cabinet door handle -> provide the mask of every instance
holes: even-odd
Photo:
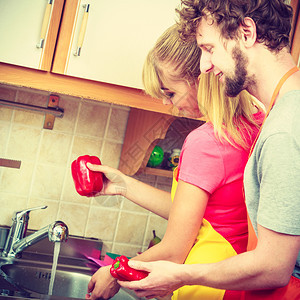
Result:
[[[48,1],[45,12],[41,30],[40,39],[39,43],[36,45],[38,49],[39,48],[43,48],[44,46],[45,39],[49,22],[51,13],[52,4],[53,0],[48,0]]]
[[[82,6],[85,8],[83,9],[85,9],[83,17],[82,22],[80,29],[78,38],[77,47],[74,53],[75,56],[80,56],[81,50],[83,43],[85,35],[87,23],[88,17],[89,12],[90,4],[86,4]]]

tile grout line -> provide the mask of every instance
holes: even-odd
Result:
[[[147,220],[144,233],[143,238],[142,244],[141,246],[141,250],[142,252],[145,244],[146,246],[146,242],[147,236],[146,236],[149,229],[150,223],[150,221],[151,215],[149,211],[147,218]]]
[[[112,111],[112,103],[109,108],[109,112],[108,115],[105,129],[103,137],[103,142],[101,147],[100,156],[100,160],[103,154],[104,145],[106,142],[107,134],[109,129],[109,125],[111,117]]]
[[[31,182],[29,191],[28,196],[27,202],[27,206],[28,208],[29,201],[31,198],[32,193],[34,185],[34,182],[36,177],[38,162],[41,149],[42,145],[42,142],[44,134],[44,130],[42,130],[40,136],[37,149],[37,154],[33,165],[33,169]]]
[[[105,129],[104,134],[102,140],[101,150],[99,151],[100,153],[100,159],[101,159],[103,151],[105,140],[108,130],[110,119],[112,109],[112,105],[110,105]],[[87,217],[85,226],[84,235],[85,236],[86,236],[88,228],[88,222],[91,215],[91,213],[93,206],[93,199],[91,199],[95,197],[92,197],[90,200],[89,208]]]
[[[4,151],[4,157],[8,158],[8,147],[12,132],[13,120],[13,119],[15,115],[15,109],[12,109],[12,111],[9,122],[8,135],[7,133],[6,143]],[[2,182],[2,178],[3,178],[5,171],[4,173],[5,168],[0,174],[0,182]],[[14,100],[16,100],[18,91],[17,89]]]
[[[15,115],[15,109],[12,109],[12,113],[10,119],[9,125],[8,134],[5,147],[4,154],[6,157],[8,154],[8,149],[9,141],[11,137],[13,124],[13,119]],[[17,92],[15,97],[16,98],[17,96]]]
[[[115,230],[114,235],[112,241],[112,252],[114,252],[116,242],[116,238],[119,226],[121,215],[122,210],[124,205],[124,199],[122,199],[122,200],[118,214]]]
[[[100,161],[103,154],[104,145],[106,141],[106,137],[108,132],[109,125],[112,112],[112,104],[110,104],[109,107],[108,114],[106,122],[106,124],[102,140],[102,143],[100,153]],[[120,219],[120,215],[121,209],[119,209],[118,215],[117,222],[114,234],[112,241],[112,251],[114,247],[114,241],[116,237],[117,233],[118,224]],[[93,203],[91,200],[87,219],[87,223],[90,217],[93,205]],[[87,225],[85,229],[85,235],[87,230]],[[122,207],[122,203],[123,203],[122,201],[121,205]]]
[[[72,138],[71,140],[69,152],[67,160],[67,164],[70,164],[71,162],[72,150],[74,142],[76,129],[77,129],[78,122],[81,106],[81,101],[79,101],[79,103],[77,113],[76,115],[74,128],[72,134]],[[67,177],[67,172],[71,170],[68,167],[65,171],[64,177],[61,194],[60,197],[59,202],[60,204],[64,193]]]

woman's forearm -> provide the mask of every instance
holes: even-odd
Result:
[[[161,242],[150,248],[145,251],[139,255],[132,258],[132,260],[136,260],[146,262],[156,261],[160,260],[164,260],[177,263],[183,263],[188,253],[188,250],[183,250],[181,246],[176,243],[171,244],[167,241],[162,240]]]
[[[107,195],[121,195],[140,206],[166,219],[168,219],[170,209],[172,201],[170,193],[157,189],[153,187],[126,175],[120,171],[111,167],[103,165],[95,165],[88,163],[87,165],[90,170],[103,173],[105,177],[103,190],[96,196]]]
[[[144,183],[133,178],[128,176],[124,177],[125,183],[125,190],[123,194],[126,198],[140,206],[164,218],[164,219],[168,219],[171,205],[172,203],[171,199],[171,195],[169,192],[163,191]]]
[[[166,232],[161,242],[133,259],[147,262],[151,261],[162,260],[178,263],[183,263],[187,257],[194,244],[200,228],[201,227],[202,219],[208,199],[208,194],[204,191],[193,185],[180,181],[179,182],[170,212]]]

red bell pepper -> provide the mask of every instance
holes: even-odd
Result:
[[[145,271],[142,271],[134,269],[129,266],[128,265],[128,259],[126,256],[122,255],[122,256],[117,257],[114,261],[111,268],[110,267],[110,272],[113,277],[119,280],[126,281],[135,281],[140,280],[148,276],[149,273]]]
[[[91,197],[95,195],[102,190],[103,184],[103,174],[100,172],[96,172],[89,169],[86,165],[88,162],[94,164],[101,165],[101,162],[99,158],[95,156],[83,155],[85,156],[80,156],[75,160],[72,163],[71,167],[72,175],[76,190],[80,195],[85,196]]]

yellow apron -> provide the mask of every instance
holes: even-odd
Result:
[[[237,254],[231,245],[227,240],[214,230],[210,223],[206,220],[204,218],[194,245],[186,258],[185,264],[201,264],[212,263],[220,261],[235,255]],[[223,298],[225,290],[216,289],[198,285],[194,285],[190,286],[184,286],[173,292],[172,300],[190,300],[194,299],[213,300],[219,300]],[[172,201],[173,201],[178,183],[177,180],[177,167],[173,174],[173,181],[171,193]]]

